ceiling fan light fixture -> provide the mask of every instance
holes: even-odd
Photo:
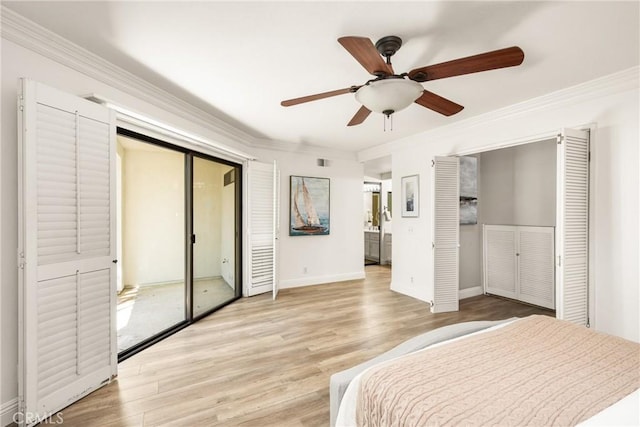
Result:
[[[422,95],[423,91],[422,85],[414,81],[403,78],[387,78],[380,80],[375,80],[361,87],[356,91],[355,96],[356,100],[370,110],[374,112],[382,113],[388,116],[393,113],[400,111],[412,104],[417,99]]]

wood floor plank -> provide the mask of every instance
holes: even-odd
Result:
[[[389,290],[390,268],[383,266],[367,266],[367,279],[283,290],[274,302],[269,294],[241,299],[121,363],[117,380],[61,411],[65,426],[253,426],[325,426],[329,424],[329,377],[334,373],[359,364],[418,334],[452,323],[475,320],[494,320],[538,314],[554,315],[551,311],[495,297],[479,296],[462,300],[459,312],[431,314],[427,304]]]

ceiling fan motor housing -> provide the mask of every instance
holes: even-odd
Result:
[[[396,36],[387,36],[382,38],[376,42],[375,46],[378,52],[387,59],[387,62],[389,62],[389,58],[395,54],[399,50],[402,45],[402,39]]]

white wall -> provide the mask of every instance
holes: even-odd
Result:
[[[556,158],[556,141],[554,139],[519,145],[514,147],[484,152],[480,154],[479,178],[480,176],[478,211],[479,223],[503,225],[555,226]]]
[[[480,155],[479,174],[479,183],[478,220],[480,224],[484,223],[491,224],[515,224],[516,220],[514,215],[515,206],[513,197],[515,192],[513,150],[509,149],[500,150],[487,152]]]
[[[513,196],[514,210],[514,220],[517,225],[546,226],[555,226],[556,218],[556,168],[557,146],[555,139],[536,143],[526,144],[511,148],[514,152],[514,192]]]
[[[522,104],[516,107],[495,112],[463,122],[360,153],[361,161],[393,153],[394,192],[400,195],[400,177],[420,173],[420,218],[401,218],[396,204],[394,208],[394,266],[392,276],[392,289],[428,301],[433,298],[433,277],[431,208],[432,184],[430,161],[436,155],[465,154],[481,151],[497,145],[507,145],[516,141],[546,140],[564,127],[583,127],[593,123],[591,175],[592,262],[590,266],[595,298],[591,303],[596,329],[640,342],[639,241],[638,206],[639,183],[638,120],[639,110],[638,67]]]
[[[339,159],[329,159],[329,167],[318,167],[316,156],[289,152],[278,152],[266,150],[254,150],[259,161],[268,162],[276,160],[280,173],[280,202],[281,206],[279,252],[279,269],[280,287],[284,288],[355,279],[364,277],[363,252],[364,241],[363,230],[363,165],[355,160]],[[325,236],[288,236],[290,200],[290,175],[330,178],[330,234]]]

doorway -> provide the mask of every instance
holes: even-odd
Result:
[[[380,264],[381,260],[381,229],[380,225],[381,219],[380,215],[381,209],[381,193],[382,187],[380,182],[365,181],[363,190],[364,236],[364,266]]]
[[[459,266],[460,297],[472,296],[484,293],[515,299],[554,310],[555,283],[553,273],[554,269],[553,236],[556,224],[556,139],[549,139],[459,157],[460,177],[460,216],[459,237],[460,241]],[[525,273],[524,267],[535,266],[535,273]],[[515,245],[519,242],[522,250],[514,250],[508,244]]]
[[[241,165],[193,152],[141,134],[119,128],[117,142],[117,229],[119,234],[117,288],[117,331],[119,360],[123,360],[240,297],[242,285],[239,272],[241,261],[239,237],[241,224],[240,202],[241,198]]]
[[[590,325],[589,315],[592,303],[589,275],[589,163],[590,159],[589,144],[589,130],[579,130],[564,128],[555,137],[555,146],[557,151],[555,168],[556,184],[555,200],[554,265],[551,270],[555,277],[555,299],[556,317],[584,325]],[[459,296],[459,210],[460,204],[459,181],[459,158],[454,156],[433,158],[433,192],[432,196],[434,233],[433,238],[434,291],[431,312],[457,311]],[[519,256],[516,249],[514,256]],[[516,260],[515,269],[519,268]]]

